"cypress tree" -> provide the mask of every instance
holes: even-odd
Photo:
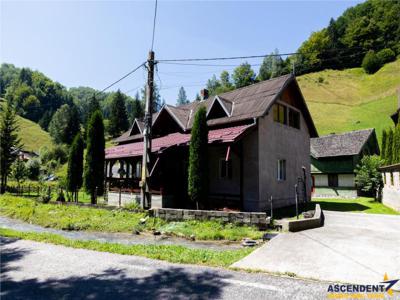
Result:
[[[393,149],[394,149],[393,145],[394,137],[394,133],[392,129],[390,128],[388,132],[386,150],[386,162],[389,166],[390,165],[393,163]]]
[[[192,202],[196,204],[196,208],[198,209],[200,205],[205,206],[208,194],[208,159],[207,154],[208,134],[208,130],[206,116],[206,107],[202,107],[196,112],[191,134],[189,153],[188,187],[189,196]]]
[[[8,176],[10,172],[12,163],[17,159],[17,151],[14,150],[22,147],[21,141],[18,135],[19,127],[17,123],[17,117],[16,112],[14,108],[10,103],[6,102],[3,106],[1,110],[0,121],[0,175],[1,179],[0,190],[0,194],[2,194],[6,191],[7,181]]]
[[[112,137],[116,137],[128,129],[129,126],[127,112],[125,102],[125,98],[123,94],[118,90],[114,95],[111,103],[110,112],[109,127],[108,129],[109,133]]]
[[[381,154],[381,158],[384,163],[386,162],[386,154],[387,146],[386,148],[387,142],[387,133],[385,129],[383,129],[382,132],[382,139]]]
[[[67,190],[72,193],[74,201],[78,203],[78,192],[82,185],[83,179],[82,177],[83,173],[83,158],[84,146],[82,137],[79,132],[75,137],[71,146],[68,159],[67,180]]]
[[[105,149],[104,126],[101,112],[99,111],[94,112],[90,118],[88,124],[86,139],[87,150],[86,152],[84,174],[84,182],[86,191],[91,194],[91,203],[96,204],[98,195],[102,195],[104,186],[104,165]]]
[[[394,131],[393,142],[393,151],[392,149],[393,155],[393,159],[392,164],[399,163],[400,163],[400,123],[398,123]]]

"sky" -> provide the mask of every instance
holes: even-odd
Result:
[[[0,0],[0,62],[12,63],[18,67],[29,67],[42,73],[67,87],[88,86],[101,90],[145,61],[151,46],[154,10],[154,1],[16,1]],[[276,49],[281,53],[294,52],[311,33],[327,26],[331,17],[336,18],[347,9],[361,1],[243,1],[158,1],[154,48],[156,59],[224,57],[237,56],[262,55],[270,53]],[[234,67],[246,60],[207,62],[216,66],[199,66],[158,63],[155,80],[160,88],[161,95],[168,104],[175,104],[179,88],[184,87],[190,100],[204,87],[208,79],[215,73],[218,77],[222,70],[232,71]],[[109,90],[119,89],[132,96],[145,84],[147,73],[143,67]],[[247,60],[257,72],[262,58]]]

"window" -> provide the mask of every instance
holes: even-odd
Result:
[[[286,106],[279,104],[274,104],[273,109],[273,115],[274,121],[283,124],[287,124],[287,110]]]
[[[220,162],[220,169],[219,167],[220,174],[220,178],[227,179],[232,179],[232,161],[230,158],[227,162],[225,159],[221,159]]]
[[[390,174],[391,186],[394,186],[394,175],[392,171]]]
[[[338,187],[338,175],[336,174],[328,174],[328,186],[331,187]]]
[[[281,181],[286,180],[286,160],[278,160],[277,167],[277,180]]]
[[[300,129],[300,113],[298,111],[291,109],[289,109],[289,126],[294,127],[292,128]]]
[[[135,176],[137,178],[141,178],[141,169],[142,165],[141,161],[139,161],[136,163]]]

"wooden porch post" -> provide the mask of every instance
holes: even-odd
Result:
[[[243,195],[243,167],[244,163],[243,160],[243,143],[244,142],[240,141],[239,147],[239,151],[240,169],[240,200],[241,210],[243,210],[244,206],[243,200],[244,202]]]

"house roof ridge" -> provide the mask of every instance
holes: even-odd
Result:
[[[320,139],[327,138],[335,136],[338,136],[349,135],[353,133],[362,132],[367,132],[367,131],[371,132],[375,130],[375,128],[366,128],[364,129],[358,129],[344,132],[338,133],[332,133],[325,135],[317,137],[311,138],[312,139]]]
[[[272,81],[283,78],[284,77],[291,77],[295,75],[291,74],[287,74],[273,78],[254,83],[253,84],[238,88],[234,89],[234,90],[222,93],[218,95],[218,96],[220,96],[234,92],[256,86],[256,85],[260,85],[264,83]],[[215,95],[213,96],[217,96],[217,95]],[[228,100],[227,98],[226,100]]]

